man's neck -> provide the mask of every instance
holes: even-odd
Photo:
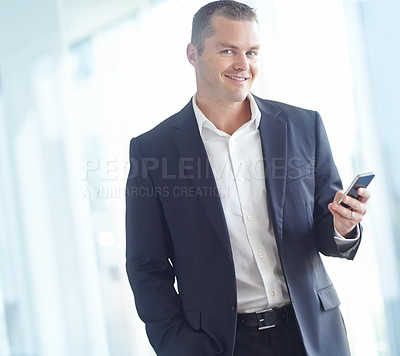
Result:
[[[251,119],[251,112],[250,103],[248,99],[246,99],[242,102],[232,103],[215,103],[211,104],[205,100],[201,98],[196,97],[196,101],[197,105],[201,111],[206,117],[209,120],[220,130],[225,132],[231,135],[244,124]]]

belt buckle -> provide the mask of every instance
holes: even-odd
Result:
[[[257,323],[259,327],[258,326],[258,330],[263,330],[271,328],[273,328],[277,325],[273,324],[269,325],[264,325],[265,318],[261,317],[261,314],[269,312],[274,310],[274,308],[268,308],[270,309],[266,309],[259,312],[256,312]]]

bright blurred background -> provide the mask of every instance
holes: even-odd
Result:
[[[191,0],[0,0],[0,356],[154,356],[147,340],[142,322],[137,317],[124,266],[124,189],[128,166],[129,139],[149,129],[187,103],[195,91],[194,72],[186,59],[185,50],[190,38],[191,19],[196,10],[209,1]],[[256,95],[319,111],[324,119],[336,161],[346,187],[357,172],[374,171],[377,175],[370,187],[372,194],[362,245],[354,262],[325,258],[327,266],[340,295],[353,356],[400,355],[400,238],[400,187],[395,180],[399,177],[400,119],[397,111],[400,77],[399,0],[248,0],[248,4],[257,8],[263,35],[262,72],[253,91]]]

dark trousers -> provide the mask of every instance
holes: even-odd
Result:
[[[258,330],[258,328],[247,328],[238,326],[236,338],[234,356],[306,356],[303,342],[296,320],[291,320],[289,323],[280,325],[273,328]]]

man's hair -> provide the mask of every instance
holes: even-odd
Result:
[[[247,5],[233,0],[222,0],[209,3],[198,10],[194,16],[192,24],[192,30],[191,41],[197,49],[200,56],[204,49],[204,42],[206,38],[211,36],[215,33],[215,29],[211,26],[211,21],[214,16],[220,15],[232,20],[243,21],[253,21],[258,23],[256,11]]]

